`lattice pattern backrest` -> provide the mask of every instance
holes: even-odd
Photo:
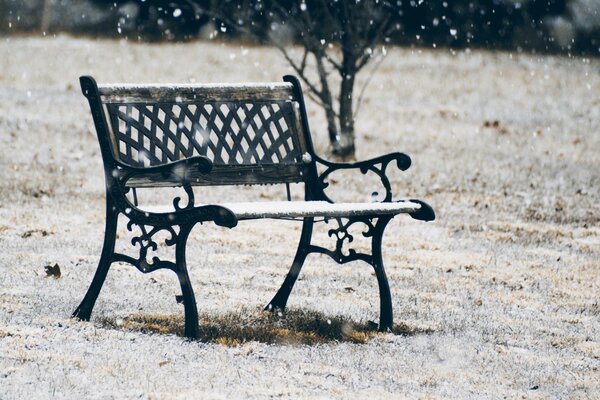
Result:
[[[219,102],[131,103],[106,103],[112,129],[114,152],[122,162],[134,166],[154,166],[198,155],[208,156],[215,165],[297,164],[301,162],[301,149],[295,126],[293,103],[289,101],[244,102]]]

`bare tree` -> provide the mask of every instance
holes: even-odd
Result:
[[[341,157],[353,156],[355,149],[355,120],[365,89],[372,75],[367,79],[357,98],[355,94],[356,75],[379,54],[381,62],[384,52],[379,52],[375,49],[398,27],[392,23],[395,7],[390,2],[382,0],[245,0],[228,9],[212,5],[212,12],[220,21],[256,38],[263,39],[277,47],[308,88],[310,97],[322,107],[326,115],[329,136],[333,153]],[[302,45],[302,54],[298,57],[289,45],[290,39]],[[261,26],[269,32],[260,32]]]
[[[392,7],[383,1],[371,0],[337,1],[333,0],[300,1],[288,9],[275,2],[275,9],[282,25],[289,24],[297,34],[304,49],[303,55],[300,60],[296,60],[291,56],[288,48],[273,39],[274,43],[307,86],[313,97],[323,108],[327,118],[329,138],[333,149],[333,153],[342,157],[353,155],[355,149],[354,138],[354,123],[364,88],[356,99],[354,95],[356,76],[376,54],[375,47],[383,41],[395,27],[391,25]],[[311,81],[307,72],[307,60],[311,56],[318,75],[318,82]],[[338,90],[333,88],[337,80]]]

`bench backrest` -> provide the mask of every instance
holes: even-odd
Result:
[[[206,156],[214,162],[213,172],[197,177],[192,185],[286,183],[305,181],[305,165],[313,151],[302,114],[305,113],[301,90],[294,77],[285,77],[287,81],[269,84],[181,85],[97,85],[92,77],[81,77],[82,91],[90,101],[106,168],[120,163],[135,167],[153,167],[199,155]],[[136,186],[154,186],[152,182],[145,180]]]

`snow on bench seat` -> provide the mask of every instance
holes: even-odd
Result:
[[[271,218],[275,219],[282,218],[315,217],[342,217],[389,214],[410,213],[420,209],[422,205],[406,200],[382,203],[375,202],[371,203],[329,203],[325,201],[285,201],[263,202],[244,202],[222,203],[214,204],[227,208],[233,212],[239,220],[265,218]],[[166,213],[175,211],[172,206],[139,206],[144,211],[155,213]]]

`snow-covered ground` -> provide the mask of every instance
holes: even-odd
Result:
[[[90,73],[100,82],[219,82],[276,81],[290,70],[275,49],[203,43],[152,45],[62,37],[51,39],[3,37],[0,47],[0,399],[45,398],[238,398],[247,397],[404,398],[600,398],[600,60],[485,52],[424,51],[393,48],[371,82],[357,121],[358,159],[398,150],[411,154],[413,165],[408,172],[392,174],[397,195],[424,199],[434,207],[439,219],[429,224],[401,216],[392,221],[384,238],[384,256],[393,295],[396,322],[406,334],[376,334],[357,344],[355,340],[318,340],[311,344],[293,340],[294,332],[279,332],[283,340],[240,341],[226,335],[238,322],[248,327],[265,321],[260,310],[277,290],[292,258],[301,227],[290,221],[244,222],[232,230],[206,225],[196,227],[188,243],[191,277],[204,322],[212,318],[223,322],[222,338],[190,343],[165,326],[182,314],[175,277],[167,272],[144,275],[125,265],[112,268],[89,324],[69,318],[90,283],[100,253],[103,230],[103,170],[88,107],[78,88],[78,76]],[[325,257],[311,256],[288,303],[300,325],[313,326],[316,319],[346,320],[349,327],[377,319],[378,296],[371,268],[358,262],[340,267]],[[326,125],[318,107],[310,103],[309,116],[318,152],[327,153]],[[345,175],[334,188],[341,199],[364,201],[372,191],[363,180],[343,186]],[[283,198],[285,190],[279,186],[238,189],[233,200],[252,195],[261,198]],[[154,316],[162,333],[139,332],[130,320]],[[44,266],[59,264],[61,278],[47,277]],[[216,189],[206,196],[218,198],[229,192]]]

